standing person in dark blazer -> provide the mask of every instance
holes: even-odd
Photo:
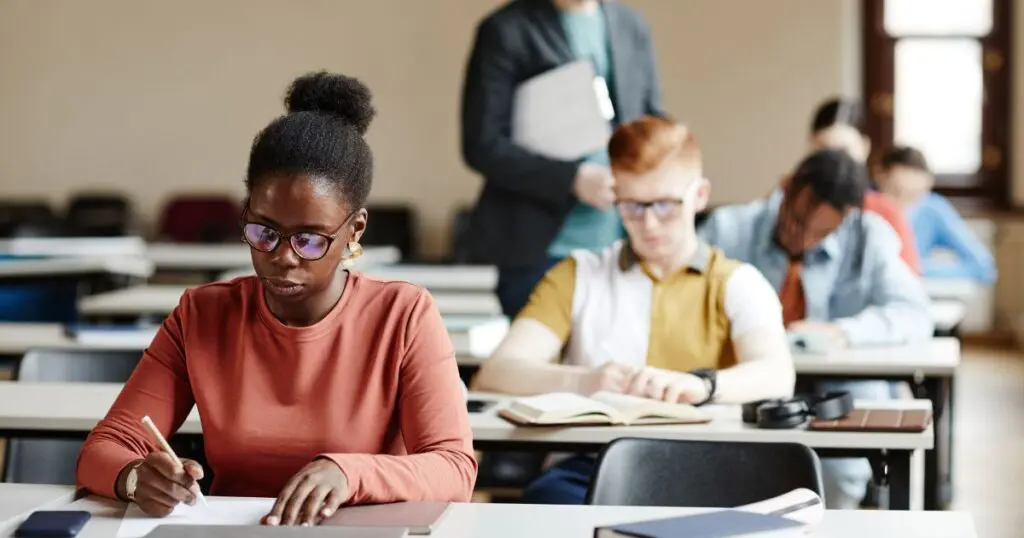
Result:
[[[479,24],[466,71],[461,114],[462,152],[466,163],[484,177],[484,187],[471,218],[466,240],[471,261],[499,266],[498,294],[505,316],[514,317],[525,304],[533,288],[552,265],[575,249],[601,250],[622,236],[622,226],[612,205],[612,179],[605,150],[573,162],[547,158],[513,143],[511,125],[514,93],[519,84],[546,71],[583,58],[594,63],[596,75],[606,82],[614,110],[613,126],[646,115],[663,116],[659,85],[649,28],[638,12],[618,2],[606,0],[513,0],[491,13]]]

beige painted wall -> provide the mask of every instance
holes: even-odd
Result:
[[[0,193],[1,197],[45,196],[61,204],[72,191],[88,187],[118,189],[130,195],[145,217],[152,219],[167,196],[186,190],[241,192],[248,146],[255,132],[281,111],[280,97],[287,83],[299,73],[322,67],[363,77],[374,91],[380,114],[369,135],[379,163],[373,200],[413,203],[421,213],[426,253],[442,251],[449,219],[456,206],[473,201],[480,181],[462,165],[458,150],[458,105],[461,76],[474,25],[499,0],[166,0],[154,3],[125,0],[0,0]],[[630,0],[652,22],[668,111],[692,123],[704,146],[716,203],[744,200],[768,191],[800,155],[811,108],[826,95],[858,89],[856,0]]]

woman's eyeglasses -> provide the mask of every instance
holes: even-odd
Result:
[[[351,220],[357,212],[352,212],[342,225],[331,235],[314,232],[283,233],[272,227],[259,223],[244,220],[248,210],[245,211],[241,225],[243,232],[243,237],[250,246],[258,251],[268,253],[274,251],[283,240],[287,240],[294,252],[302,259],[310,261],[315,261],[324,257],[338,234]]]
[[[616,206],[623,219],[632,220],[640,220],[644,218],[645,213],[649,210],[653,213],[655,217],[662,221],[671,219],[679,215],[681,207],[683,203],[683,199],[665,199],[647,202],[629,201],[620,201],[616,202]]]

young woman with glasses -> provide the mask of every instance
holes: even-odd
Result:
[[[256,276],[189,289],[163,325],[106,417],[96,426],[83,447],[78,464],[78,483],[95,493],[137,503],[146,513],[164,517],[180,503],[195,503],[203,470],[194,460],[180,466],[155,443],[139,420],[148,415],[165,437],[170,437],[197,406],[216,495],[277,497],[264,524],[314,524],[343,505],[408,500],[469,500],[477,472],[463,391],[448,333],[429,293],[407,283],[382,281],[340,268],[360,253],[359,240],[367,225],[366,201],[371,187],[372,153],[363,137],[374,114],[369,89],[353,78],[320,72],[296,79],[286,97],[287,112],[258,133],[251,149],[246,180],[248,194],[241,224],[242,237],[251,247]]]
[[[475,382],[478,389],[522,395],[566,391],[588,395],[605,390],[679,403],[702,404],[713,401],[737,403],[788,396],[793,392],[794,373],[778,297],[772,287],[755,268],[726,258],[720,251],[697,240],[694,216],[708,204],[709,184],[703,176],[700,149],[688,128],[663,118],[645,117],[618,127],[609,143],[617,206],[629,238],[601,252],[578,251],[551,269],[534,291],[526,307],[514,321],[507,336],[491,358],[483,364]],[[582,504],[596,462],[592,456],[576,456],[556,464],[525,490],[523,501],[535,503]]]

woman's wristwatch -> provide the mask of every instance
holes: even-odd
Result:
[[[126,476],[125,483],[125,493],[126,499],[130,502],[135,502],[135,495],[138,483],[138,468],[144,463],[144,459],[131,465]]]

